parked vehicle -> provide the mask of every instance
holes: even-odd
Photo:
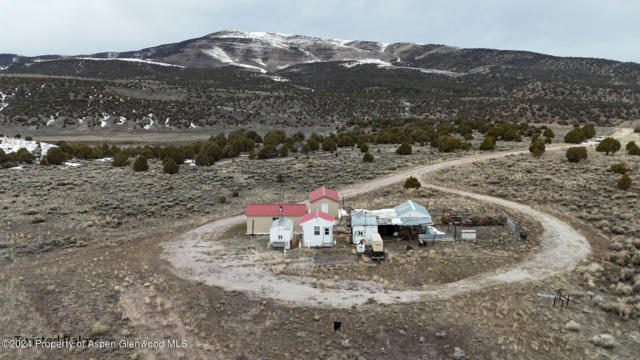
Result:
[[[385,254],[383,245],[383,241],[379,233],[371,235],[371,247],[369,250],[369,255],[371,259],[379,263],[385,259]]]
[[[595,139],[596,142],[600,142],[604,140],[606,138],[603,136],[597,136]]]

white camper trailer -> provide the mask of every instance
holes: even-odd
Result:
[[[287,218],[282,217],[273,221],[270,228],[270,246],[273,248],[279,248],[290,249],[292,237],[293,237],[293,221]]]

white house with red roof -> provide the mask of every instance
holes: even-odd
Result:
[[[303,237],[301,246],[306,247],[329,247],[334,246],[333,233],[333,227],[335,224],[335,218],[329,214],[318,210],[314,210],[300,218],[300,226],[302,227]]]
[[[309,211],[319,210],[332,216],[337,219],[339,215],[340,203],[340,198],[338,192],[334,190],[327,188],[323,186],[309,193]]]
[[[288,204],[266,203],[264,204],[248,204],[245,213],[247,221],[247,234],[270,234],[270,229],[273,221],[281,217],[291,220],[293,224],[293,229],[294,233],[299,233],[303,230],[300,225],[300,217],[307,214],[307,206],[304,204]]]

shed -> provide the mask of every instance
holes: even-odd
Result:
[[[248,204],[246,210],[246,216],[247,234],[270,234],[270,228],[273,221],[281,217],[289,219],[293,222],[293,229],[294,233],[300,233],[302,230],[299,224],[299,218],[307,213],[307,208],[305,204],[288,204],[266,203],[264,204]]]
[[[291,245],[291,241],[293,236],[293,221],[286,218],[282,217],[273,221],[270,228],[270,246],[273,248],[279,248],[290,249]]]
[[[317,210],[316,210],[301,217],[300,222],[303,232],[303,239],[302,246],[309,247],[329,247],[334,245],[333,234],[333,227],[335,224],[335,218],[327,213]]]
[[[400,223],[397,225],[408,226],[414,226],[425,225],[423,226],[434,225],[430,214],[426,208],[418,204],[411,200],[409,200],[395,207],[394,209],[396,217],[400,219]]]
[[[362,238],[364,239],[366,244],[370,244],[371,236],[378,233],[378,221],[376,216],[372,214],[368,214],[361,210],[356,212],[352,215],[351,219],[352,235],[352,244],[358,244]]]
[[[323,186],[309,193],[309,207],[310,211],[319,210],[332,216],[335,218],[339,217],[340,200],[338,192],[334,190],[327,188]]]

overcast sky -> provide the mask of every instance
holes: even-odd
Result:
[[[0,23],[4,32],[0,36],[0,53],[16,53],[24,55],[55,54],[85,54],[106,51],[134,50],[200,36],[224,29],[277,32],[347,39],[448,44],[461,47],[475,47],[528,50],[556,55],[595,57],[640,62],[640,0],[426,0],[420,1],[406,0],[376,1],[354,0],[268,0],[264,1],[238,0],[0,0]]]

